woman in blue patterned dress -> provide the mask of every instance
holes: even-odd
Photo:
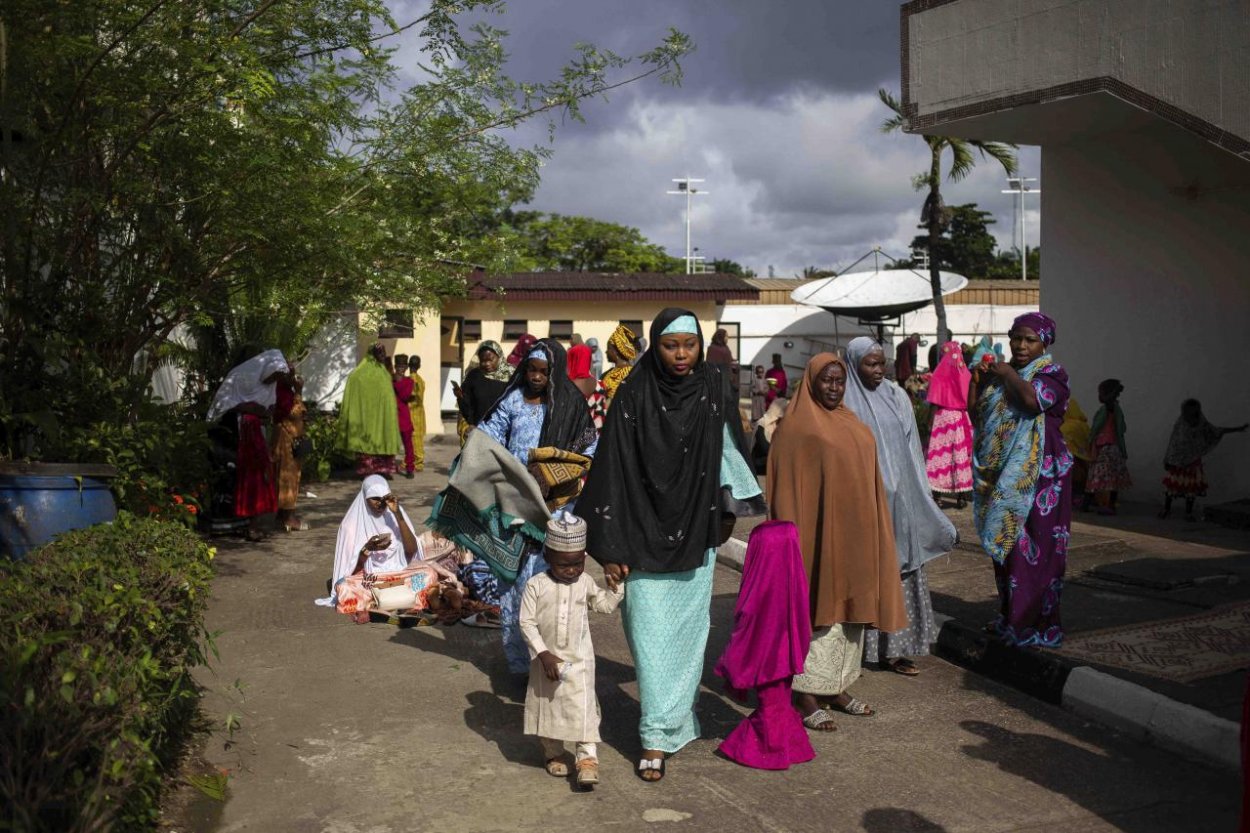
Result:
[[[1068,375],[1047,351],[1055,340],[1056,324],[1039,311],[1017,317],[1010,332],[1011,362],[979,363],[973,371],[970,396],[976,429],[974,453],[974,517],[983,548],[993,560],[1001,610],[992,627],[1002,640],[1012,645],[1056,647],[1063,641],[1060,604],[1070,531],[1072,458],[1060,430],[1069,399]]]
[[[579,502],[579,513],[588,523],[588,553],[602,564],[610,587],[626,584],[623,621],[639,681],[641,756],[636,773],[645,781],[656,782],[664,776],[664,759],[699,736],[699,724],[693,708],[701,680],[709,628],[715,552],[736,517],[765,513],[757,480],[748,465],[741,422],[731,381],[720,366],[705,361],[703,336],[693,313],[670,307],[657,316],[650,329],[651,347],[617,389],[608,413],[596,459]]]
[[[555,340],[546,339],[536,342],[519,365],[507,389],[476,427],[503,446],[523,465],[529,465],[531,452],[537,448],[551,447],[593,458],[599,440],[584,397],[567,377],[565,349]],[[520,601],[528,578],[546,570],[548,566],[542,555],[542,540],[533,540],[520,564],[514,581],[500,580],[500,614],[505,653],[510,672],[528,675],[531,659],[518,625]]]

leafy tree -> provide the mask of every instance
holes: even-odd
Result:
[[[756,277],[756,272],[752,269],[743,266],[735,261],[728,259],[714,259],[711,264],[712,271],[718,273],[722,273],[740,276],[746,278],[751,278]]]
[[[1011,144],[929,135],[922,135],[930,151],[930,167],[913,178],[914,188],[928,191],[921,213],[922,227],[927,229],[928,250],[938,252],[942,233],[950,222],[952,212],[944,206],[940,191],[943,155],[949,150],[951,158],[947,179],[952,182],[962,180],[971,172],[976,162],[973,150],[1000,163],[1009,175],[1017,170],[1016,146]],[[936,258],[930,258],[930,278],[938,330],[940,341],[948,331],[945,306],[941,291],[940,266]],[[891,92],[883,88],[878,90],[880,99],[892,113],[881,125],[882,132],[889,133],[903,130],[907,123],[901,104]]]
[[[917,236],[912,243],[913,250],[930,252],[931,263],[936,259],[940,269],[953,271],[970,278],[991,277],[998,264],[997,242],[987,227],[995,222],[991,213],[978,209],[975,203],[951,207],[949,222],[941,235],[935,248],[931,249],[929,235]]]
[[[814,266],[806,266],[798,277],[808,280],[837,276],[837,271],[829,269],[824,269]]]
[[[635,228],[587,217],[531,212],[515,212],[508,215],[509,225],[517,233],[520,250],[516,271],[552,270],[558,271],[637,272],[683,272],[685,266],[680,259],[671,257],[659,246],[650,242]]]
[[[690,40],[674,30],[657,48],[630,59],[587,45],[550,81],[519,81],[504,75],[504,31],[484,24],[463,29],[458,15],[504,10],[501,0],[434,0],[416,20],[396,22],[382,0],[215,0],[206,4],[157,0],[7,0],[0,12],[0,424],[0,455],[48,454],[60,433],[132,418],[156,361],[181,327],[208,334],[209,384],[225,372],[233,348],[254,334],[298,337],[340,310],[399,302],[410,307],[460,289],[458,262],[501,264],[511,255],[511,238],[481,233],[482,219],[532,195],[547,147],[513,148],[500,132],[531,118],[580,120],[580,102],[648,75],[676,84]],[[388,38],[414,28],[421,34],[423,76],[419,84],[403,87]]]

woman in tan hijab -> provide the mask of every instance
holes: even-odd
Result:
[[[797,525],[811,593],[813,636],[803,675],[793,678],[798,707],[809,730],[831,731],[837,728],[827,708],[865,717],[875,713],[869,706],[846,692],[859,675],[866,627],[891,633],[907,626],[891,519],[871,430],[842,404],[848,377],[846,363],[831,352],[814,355],[775,434],[768,463],[767,489],[771,519],[791,521]]]

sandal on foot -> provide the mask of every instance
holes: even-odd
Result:
[[[576,780],[578,786],[593,786],[599,783],[599,770],[597,758],[584,758],[576,762],[576,769],[577,773]]]
[[[502,625],[498,615],[494,615],[489,612],[483,611],[461,619],[460,623],[470,627],[481,628],[500,629]]]
[[[837,726],[831,714],[823,708],[817,708],[816,710],[802,718],[802,722],[805,727],[811,730],[823,732],[832,732],[837,730]]]
[[[547,760],[545,764],[546,772],[550,775],[557,777],[567,777],[569,773],[568,763],[561,757],[555,757]]]
[[[641,780],[650,783],[656,783],[663,779],[665,775],[665,758],[654,759],[640,758],[637,766],[636,773]],[[658,777],[647,777],[650,772],[658,773]]]
[[[899,658],[892,660],[887,660],[881,664],[884,669],[905,676],[916,676],[920,674],[920,669],[914,662],[907,658]]]
[[[850,697],[846,703],[841,705],[835,702],[825,704],[827,708],[831,708],[849,715],[867,717],[875,716],[875,711],[866,703],[854,697]]]

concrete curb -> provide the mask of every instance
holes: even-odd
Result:
[[[1142,741],[1214,766],[1234,770],[1240,769],[1240,727],[1236,723],[1190,705],[1179,702],[1144,687],[1084,665],[1078,665],[1047,651],[1023,650],[1007,647],[983,632],[940,613],[934,613],[940,630],[935,644],[936,652],[952,662]],[[742,572],[747,543],[732,537],[717,550],[717,562]]]

